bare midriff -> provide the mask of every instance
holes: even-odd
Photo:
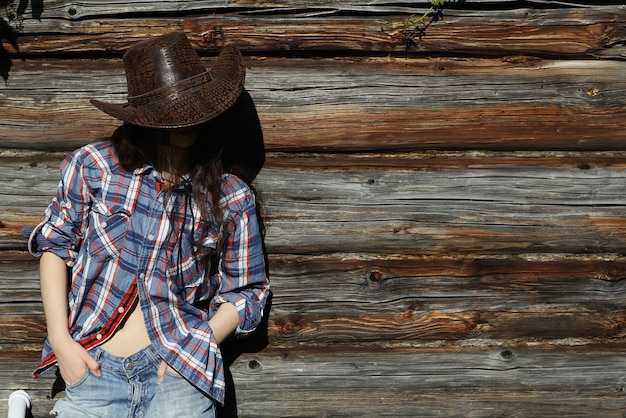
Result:
[[[136,302],[130,307],[131,311],[123,322],[110,339],[101,346],[106,351],[116,356],[126,357],[139,351],[149,345],[150,341],[142,313],[138,303]]]

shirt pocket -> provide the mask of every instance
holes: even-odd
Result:
[[[102,261],[118,258],[124,245],[128,229],[130,216],[128,212],[122,208],[110,208],[102,204],[94,204],[91,210],[89,224],[85,238],[85,243],[87,252],[90,257]]]

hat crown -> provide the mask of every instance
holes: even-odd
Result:
[[[122,121],[143,127],[171,129],[196,126],[214,118],[233,105],[243,91],[246,71],[241,52],[234,46],[224,46],[210,69],[206,67],[183,32],[173,32],[146,40],[137,44],[127,51],[123,57],[128,90],[127,104],[108,103],[92,99],[91,103],[104,112]]]
[[[183,33],[173,33],[146,41],[136,45],[125,53],[123,59],[126,73],[128,97],[140,96],[166,87],[171,87],[182,81],[208,71]]]

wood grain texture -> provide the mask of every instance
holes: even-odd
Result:
[[[215,2],[138,2],[99,3],[86,1],[81,3],[45,2],[44,20],[26,19],[21,27],[18,45],[20,54],[81,53],[120,53],[142,37],[176,29],[185,30],[199,48],[214,51],[225,44],[234,44],[247,51],[284,54],[298,52],[344,54],[349,52],[359,54],[404,53],[408,44],[412,52],[479,55],[599,56],[623,58],[626,32],[622,24],[626,10],[623,6],[574,8],[514,8],[488,9],[473,1],[445,8],[444,18],[429,27],[421,42],[403,30],[403,24],[409,16],[424,13],[426,2],[420,7],[399,7],[391,3],[387,5],[350,7],[337,2],[286,8],[259,3],[234,12]],[[161,15],[145,18],[136,15],[150,16],[150,12]]]
[[[261,357],[238,364],[232,374],[248,376],[263,375],[271,382],[277,396],[284,400],[277,413],[281,416],[336,416],[340,415],[357,416],[469,416],[532,416],[538,414],[577,416],[596,414],[600,416],[621,416],[624,399],[622,392],[623,379],[619,372],[605,373],[603,369],[607,363],[617,365],[624,363],[618,353],[596,353],[598,357],[579,353],[554,353],[521,349],[495,348],[479,352],[462,350],[371,353],[367,354],[335,353],[319,356],[313,364],[308,356],[289,355]],[[263,409],[272,404],[272,396],[261,397],[269,392],[253,384],[247,385],[241,377],[237,382],[241,392],[240,409],[251,416],[262,413]],[[303,376],[300,386],[291,384],[294,374]],[[583,389],[580,385],[581,374],[591,385]],[[363,404],[370,406],[367,410],[362,409]],[[576,395],[567,394],[576,391]]]
[[[560,351],[502,346],[484,350],[464,349],[389,350],[369,353],[336,352],[318,355],[309,353],[297,354],[286,352],[280,355],[262,354],[242,356],[231,368],[237,388],[237,410],[240,417],[268,416],[267,411],[272,409],[274,416],[312,417],[327,416],[403,417],[430,416],[466,417],[470,411],[472,416],[532,416],[541,415],[622,417],[624,401],[622,368],[624,364],[622,353],[600,347],[592,354],[573,349]],[[2,384],[2,388],[24,388],[33,396],[35,417],[44,417],[54,402],[49,399],[51,380],[49,375],[41,381],[24,378],[20,372],[36,364],[31,356],[24,356],[24,352],[5,350],[3,359],[12,359],[4,378],[16,373],[14,379]],[[10,390],[4,390],[0,396],[8,397]],[[607,371],[607,364],[614,366]]]
[[[559,341],[575,344],[593,344],[594,340],[617,341],[624,337],[626,324],[624,309],[624,258],[617,255],[591,255],[574,257],[562,255],[514,257],[420,256],[371,256],[345,254],[320,256],[270,255],[273,298],[268,330],[272,350],[295,349],[303,347],[324,351],[328,344],[346,349],[357,347],[424,347],[444,343],[468,345],[497,344],[503,341],[523,341],[538,344]],[[44,339],[43,314],[38,292],[37,260],[24,252],[0,252],[0,345],[36,345]]]
[[[269,331],[270,345],[261,353],[242,354],[230,367],[237,390],[237,408],[240,417],[263,416],[300,416],[338,415],[357,416],[422,416],[432,412],[442,416],[466,416],[467,407],[477,416],[492,416],[493,410],[504,416],[530,416],[538,414],[620,416],[623,405],[622,339],[603,335],[601,323],[607,324],[623,313],[623,258],[618,256],[529,256],[525,258],[395,257],[372,258],[341,256],[312,257],[283,255],[271,257],[274,298]],[[52,376],[36,381],[29,377],[38,360],[38,347],[44,334],[41,308],[37,306],[36,260],[23,252],[1,252],[0,257],[0,282],[8,284],[13,280],[11,301],[0,298],[1,395],[5,399],[14,389],[26,389],[33,398],[35,417],[43,417],[55,401],[49,398]],[[454,328],[472,330],[462,324],[463,311],[468,304],[477,308],[474,319],[487,319],[479,327],[502,328],[488,336],[473,328],[474,338],[463,339]],[[593,330],[591,335],[550,334],[548,329],[581,333]],[[537,310],[518,307],[543,301],[547,304]],[[405,303],[387,322],[384,318]],[[405,333],[413,326],[414,338]],[[556,312],[559,305],[570,312]],[[607,305],[604,319],[601,304]],[[434,321],[424,326],[427,317]]]
[[[27,389],[33,398],[33,417],[45,417],[55,400],[50,398],[51,374],[38,381],[31,379],[46,334],[38,280],[38,260],[27,253],[22,227],[38,223],[57,186],[60,162],[69,151],[108,134],[119,124],[90,105],[89,98],[124,103],[126,91],[121,55],[135,41],[176,29],[183,30],[209,67],[222,45],[237,45],[246,56],[247,88],[253,98],[263,127],[266,162],[255,183],[262,201],[273,299],[266,323],[250,339],[223,345],[234,382],[234,396],[218,417],[431,417],[623,417],[626,407],[623,351],[626,347],[626,224],[624,216],[626,205],[626,7],[614,1],[487,0],[446,2],[443,18],[429,26],[420,42],[401,26],[407,18],[423,14],[430,2],[273,0],[267,1],[85,1],[45,0],[40,17],[32,14],[33,1],[18,21],[0,12],[6,33],[0,42],[0,74],[8,79],[0,88],[0,413],[6,416],[6,400],[14,389]]]
[[[253,99],[262,124],[265,146],[268,151],[332,151],[351,152],[479,149],[504,150],[625,150],[626,99],[622,93],[626,87],[626,63],[615,61],[516,61],[473,59],[372,59],[367,60],[323,60],[273,59],[248,61],[247,87]],[[126,89],[123,70],[118,61],[44,61],[15,63],[8,86],[3,87],[0,102],[5,110],[0,130],[3,147],[39,150],[70,150],[97,138],[109,135],[119,123],[91,105],[88,101],[93,98],[111,102],[124,102]]]
[[[626,225],[622,217],[626,183],[626,168],[623,160],[613,166],[584,166],[554,167],[538,165],[536,161],[528,165],[521,159],[510,165],[503,164],[490,167],[461,167],[455,166],[409,170],[399,164],[394,168],[359,167],[333,167],[330,157],[322,171],[318,165],[309,169],[303,164],[296,168],[272,167],[271,159],[256,179],[264,201],[264,216],[267,228],[266,245],[271,253],[333,253],[448,254],[463,253],[480,254],[551,253],[620,253],[626,249]],[[0,237],[0,249],[24,248],[26,242],[21,233],[24,226],[37,224],[55,192],[58,179],[58,161],[6,157],[0,174],[2,203]],[[392,155],[386,155],[387,164],[391,164]]]

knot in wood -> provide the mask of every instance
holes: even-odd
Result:
[[[513,360],[514,356],[514,354],[511,350],[507,349],[505,349],[500,352],[500,356],[503,360],[508,361],[509,361]]]
[[[251,359],[247,364],[247,368],[251,370],[258,370],[262,368],[262,367],[261,363],[257,360],[255,359]]]
[[[474,331],[478,326],[478,324],[476,322],[472,321],[467,323],[466,323],[465,327],[466,331]]]
[[[218,27],[213,28],[206,32],[201,35],[202,37],[202,41],[207,44],[210,43],[218,38],[223,36],[223,31],[222,27],[218,26]]]

